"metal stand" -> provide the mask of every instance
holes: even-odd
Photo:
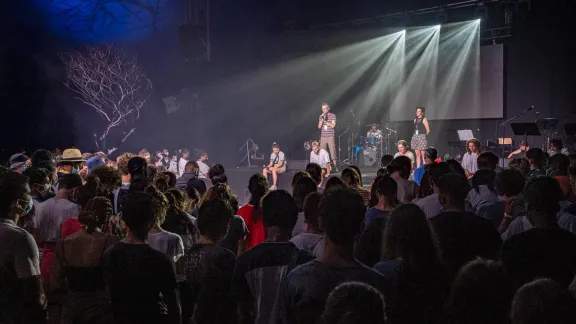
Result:
[[[341,155],[341,137],[347,133],[349,131],[350,127],[348,124],[346,128],[344,131],[345,132],[340,133],[338,137],[338,160],[340,165],[344,164],[345,162],[345,161],[349,163],[349,155],[347,159],[343,161]]]
[[[498,125],[498,127],[500,127],[503,129],[502,134],[502,139],[504,140],[506,132],[506,126],[508,123],[521,116],[525,113],[533,109],[535,107],[533,106],[530,107]],[[496,144],[501,146],[500,150],[502,159],[501,160],[501,167],[503,168],[505,167],[504,162],[504,143],[500,144],[498,138],[498,128],[496,131]]]
[[[251,138],[250,138],[240,147],[238,152],[241,152],[246,146],[246,154],[239,163],[240,165],[247,157],[248,159],[248,166],[251,167],[250,154],[254,149],[255,144]],[[252,147],[249,146],[252,145]]]

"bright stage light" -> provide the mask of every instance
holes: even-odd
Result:
[[[433,28],[437,29],[441,29],[441,25],[438,25]]]

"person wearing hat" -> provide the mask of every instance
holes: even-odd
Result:
[[[26,163],[28,159],[25,155],[21,153],[17,153],[17,154],[12,155],[9,160],[9,167],[11,170],[21,174],[26,168]]]
[[[55,184],[54,182],[54,186],[56,193],[58,190],[58,186],[60,179],[64,176],[68,174],[78,174],[81,168],[81,164],[86,160],[83,159],[81,151],[75,148],[73,148],[64,150],[58,162],[57,167],[57,179]]]
[[[106,163],[103,159],[98,156],[92,156],[86,161],[86,165],[88,173],[89,174],[91,173],[93,169],[99,166],[107,165],[106,164]]]
[[[436,162],[438,158],[438,152],[435,148],[429,147],[424,151],[425,161],[424,159],[425,164],[421,165],[421,166],[414,170],[414,182],[416,182],[419,186],[423,177],[426,165],[431,164]]]

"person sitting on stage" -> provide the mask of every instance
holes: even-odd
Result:
[[[312,141],[312,149],[310,155],[310,163],[316,163],[322,167],[322,177],[326,177],[330,176],[330,161],[328,153],[325,149],[320,148],[319,141]]]
[[[516,150],[510,153],[507,157],[508,159],[517,158],[524,158],[527,150],[530,149],[526,140],[522,140],[519,145],[519,148]]]
[[[286,162],[284,153],[280,151],[279,145],[277,143],[273,143],[272,148],[273,152],[270,157],[270,163],[264,167],[263,172],[264,177],[267,178],[268,174],[271,173],[273,178],[273,183],[269,190],[277,190],[277,175],[286,171]]]
[[[563,145],[562,139],[561,139],[555,138],[557,139],[551,139],[549,143],[549,147],[548,152],[549,156],[551,157],[557,154],[560,154],[569,155],[569,153],[568,149],[564,146]]]
[[[466,152],[463,157],[462,162],[462,167],[464,168],[466,176],[468,179],[472,178],[474,174],[478,171],[478,166],[477,162],[479,154],[480,154],[481,146],[480,142],[474,138],[467,141],[466,146]]]
[[[410,151],[408,149],[408,145],[406,141],[404,140],[399,140],[397,144],[398,152],[394,155],[394,159],[395,158],[399,156],[405,156],[409,158],[410,158],[412,165],[412,169],[414,169],[415,159],[414,154]]]

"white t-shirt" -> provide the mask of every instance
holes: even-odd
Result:
[[[79,206],[76,204],[66,199],[61,199],[51,198],[39,204],[36,214],[36,225],[40,230],[43,242],[57,242],[60,238],[61,226],[64,221],[79,214]]]
[[[282,162],[284,162],[283,168],[284,167],[286,166],[285,156],[283,152],[281,151],[280,151],[277,156],[275,153],[272,153],[270,157],[270,160],[272,163],[274,167]]]
[[[181,157],[178,163],[178,177],[181,177],[184,172],[185,168],[186,165],[188,161],[185,159]]]
[[[198,178],[208,178],[209,166],[203,162],[199,160],[197,161],[199,168],[199,173]]]
[[[183,242],[180,236],[174,233],[163,231],[156,233],[149,233],[148,238],[148,244],[153,248],[165,254],[174,262],[177,262],[184,254],[184,249]]]
[[[478,168],[477,164],[478,154],[476,153],[465,153],[463,157],[462,163],[462,167],[469,172],[473,174],[477,172]]]
[[[317,155],[314,151],[311,151],[310,156],[310,163],[315,163],[319,165],[323,168],[325,168],[326,164],[330,162],[328,152],[324,149],[320,149]]]

